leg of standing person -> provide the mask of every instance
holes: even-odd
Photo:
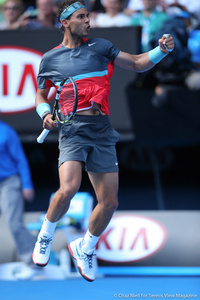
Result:
[[[7,222],[13,237],[16,244],[17,252],[19,256],[19,259],[27,264],[31,264],[31,258],[32,252],[34,247],[35,239],[24,225],[23,221],[24,207],[24,201],[22,193],[21,182],[19,176],[16,175],[6,179],[1,183],[1,209],[4,216]]]

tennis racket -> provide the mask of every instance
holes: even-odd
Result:
[[[56,93],[55,100],[52,113],[52,119],[62,124],[67,123],[73,118],[76,112],[78,104],[78,91],[76,83],[74,79],[70,77],[68,77],[61,81],[61,82]],[[43,143],[44,140],[48,134],[50,130],[46,129],[44,129],[37,139],[38,144],[39,143]]]

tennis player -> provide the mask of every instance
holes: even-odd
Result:
[[[97,197],[97,204],[90,217],[88,230],[83,238],[79,238],[69,244],[69,250],[72,256],[76,260],[78,269],[83,278],[89,281],[95,281],[94,251],[99,238],[109,223],[118,205],[118,164],[115,146],[120,136],[112,127],[109,120],[109,104],[108,100],[110,88],[110,79],[114,70],[114,64],[136,72],[143,72],[152,68],[167,55],[174,47],[173,38],[169,35],[164,35],[159,39],[157,47],[149,52],[138,55],[129,54],[121,51],[114,45],[110,41],[98,38],[87,39],[90,29],[89,14],[83,1],[69,0],[63,0],[58,15],[64,34],[63,40],[60,45],[44,54],[41,62],[37,80],[38,88],[36,95],[36,111],[43,120],[43,127],[50,130],[57,126],[53,121],[50,107],[47,98],[50,88],[68,76],[75,77],[79,92],[79,102],[77,112],[70,125],[61,125],[59,132],[59,170],[60,186],[50,204],[33,252],[33,261],[37,266],[46,266],[50,257],[50,251],[56,224],[68,210],[72,198],[78,191],[81,184],[82,174],[82,168],[86,170]]]

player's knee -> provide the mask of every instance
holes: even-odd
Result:
[[[76,190],[76,189],[68,187],[64,189],[59,189],[59,205],[61,206],[65,206],[65,205],[70,203],[71,199],[73,198],[77,191]]]
[[[114,199],[108,199],[108,201],[104,202],[104,209],[109,212],[113,212],[117,209],[119,202],[118,204],[118,199],[116,198],[112,198]]]

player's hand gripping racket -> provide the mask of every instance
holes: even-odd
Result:
[[[76,112],[78,104],[78,91],[76,83],[73,78],[69,77],[66,77],[60,84],[57,91],[55,98],[55,100],[52,113],[52,120],[58,121],[59,122],[63,124],[69,122],[74,116]],[[37,139],[38,144],[39,143],[43,143],[44,140],[48,134],[50,130],[46,129],[44,129]]]

